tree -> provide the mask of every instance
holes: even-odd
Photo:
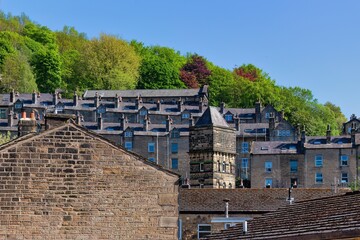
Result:
[[[209,63],[209,68],[211,72],[211,74],[208,78],[209,86],[209,95],[210,105],[217,106],[219,106],[221,102],[227,103],[229,107],[230,106],[235,102],[230,93],[232,88],[234,85],[234,77],[231,71],[228,70],[217,66],[211,63]]]
[[[84,87],[95,89],[133,89],[136,87],[138,78],[138,70],[140,63],[140,59],[131,46],[126,42],[114,36],[102,34],[99,39],[93,39],[87,43],[85,43],[85,50],[81,58],[81,65],[84,66],[81,85]]]
[[[260,77],[264,76],[264,74],[261,69],[258,68],[251,64],[245,65],[246,64],[234,69],[234,73],[240,77],[247,79],[252,82],[257,81]]]
[[[13,138],[12,139],[11,134],[9,131],[5,134],[0,134],[0,145],[4,144],[12,140]]]
[[[208,79],[211,74],[211,70],[207,67],[207,63],[205,59],[202,57],[195,54],[189,57],[187,63],[181,68],[180,73],[180,77],[181,79],[185,84],[188,88],[196,88],[200,85],[204,85],[209,84],[209,83]]]
[[[15,89],[20,92],[25,93],[29,93],[33,91],[37,91],[38,90],[36,82],[27,58],[19,53],[15,53],[7,57],[2,67],[2,79],[0,83],[0,92],[8,92],[13,89]]]
[[[184,57],[180,55],[180,53],[170,48],[163,47],[157,46],[148,47],[144,47],[143,44],[134,41],[130,44],[132,44],[142,59],[141,61],[139,81],[137,87],[141,89],[168,89],[185,88],[185,84],[180,80],[180,69],[186,61]]]

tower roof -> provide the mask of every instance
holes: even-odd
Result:
[[[229,126],[223,117],[216,108],[217,107],[211,107],[211,106],[207,108],[203,114],[196,123],[195,126],[199,126],[210,125],[220,127],[224,127],[229,128]]]

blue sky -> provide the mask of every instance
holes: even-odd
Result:
[[[17,15],[24,13],[34,21],[53,30],[60,30],[66,25],[75,27],[78,31],[86,33],[89,38],[96,37],[101,33],[114,34],[126,40],[136,39],[147,45],[159,45],[173,48],[184,54],[190,52],[202,55],[215,64],[228,69],[245,64],[251,63],[267,72],[280,86],[297,86],[311,90],[320,103],[331,102],[340,107],[347,118],[353,113],[360,117],[360,108],[358,103],[360,59],[360,1],[352,0],[341,1],[329,0],[304,0],[300,1],[282,0],[228,0],[224,1],[186,0],[171,1],[167,0],[131,0],[126,1],[106,0],[63,0],[59,1],[39,0],[0,0],[0,10]]]

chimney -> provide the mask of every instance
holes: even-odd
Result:
[[[280,112],[278,122],[282,122],[284,120],[284,116],[285,114],[283,108]]]
[[[139,110],[142,106],[142,100],[141,96],[138,96],[135,100],[135,110]]]
[[[190,114],[189,121],[189,127],[195,126],[194,125],[194,120],[192,114]]]
[[[260,123],[261,121],[261,103],[259,99],[255,104],[255,109],[256,123]]]
[[[79,125],[81,125],[81,119],[82,121],[80,113],[78,112],[77,111],[76,118],[76,123]]]
[[[98,102],[100,102],[100,98],[98,92],[95,92],[94,103],[94,107],[98,108],[98,107],[100,103]]]
[[[303,129],[301,133],[301,138],[300,142],[301,146],[301,150],[302,152],[304,151],[304,147],[306,140],[306,135],[305,126],[304,124]]]
[[[356,130],[354,121],[351,126],[351,142],[354,147],[355,145],[355,139],[356,141],[355,136]]]
[[[10,103],[14,103],[15,101],[15,93],[13,88],[10,92],[10,96],[9,99]]]
[[[223,114],[224,114],[225,108],[225,104],[226,103],[222,102],[220,104],[220,113]]]
[[[204,99],[200,98],[199,103],[199,113],[202,113],[203,111],[203,100]]]
[[[100,113],[97,119],[97,124],[98,130],[102,130],[103,128],[103,121],[102,114]]]
[[[225,202],[225,218],[229,218],[229,201],[231,200],[227,199],[222,200]]]
[[[32,104],[37,104],[37,95],[35,91],[35,89],[32,94]]]
[[[169,116],[168,114],[166,121],[166,132],[170,132],[172,129],[171,124],[172,126],[172,120]]]
[[[68,122],[72,119],[74,122],[76,119],[76,115],[74,114],[61,114],[47,113],[45,116],[45,126],[46,130],[49,129],[62,125]]]
[[[287,200],[291,206],[292,202],[293,204],[294,198],[291,197],[292,189],[292,188],[291,186],[288,190],[288,196]]]
[[[124,115],[123,113],[120,118],[120,127],[122,131],[126,131],[125,130],[127,127],[127,119]]]
[[[270,139],[271,141],[272,137],[275,137],[275,121],[274,114],[272,113],[270,113],[269,122],[269,131]]]
[[[8,122],[8,126],[11,127],[12,127],[14,123],[13,118],[13,113],[14,112],[10,111],[7,118]]]
[[[23,136],[30,133],[36,133],[38,129],[37,124],[35,117],[35,113],[32,111],[30,115],[30,118],[27,118],[26,113],[24,110],[21,115],[21,118],[18,123],[18,137]]]
[[[156,111],[161,111],[161,103],[159,99],[156,104]]]
[[[180,97],[177,101],[177,104],[178,112],[182,112],[183,111],[182,107],[183,107],[182,99]]]
[[[53,95],[53,105],[56,105],[58,101],[58,95],[56,91]]]
[[[331,143],[331,131],[329,123],[327,126],[326,137],[326,143],[329,144]]]
[[[240,118],[236,115],[234,118],[235,123],[235,127],[236,131],[240,131]]]
[[[76,92],[77,91],[74,91],[73,100],[73,106],[78,106],[78,96]]]
[[[149,131],[150,117],[149,119],[148,115],[145,115],[144,117],[143,130],[145,131]]]
[[[114,101],[115,102],[115,106],[116,110],[118,108],[120,108],[121,102],[121,97],[117,96],[119,95],[117,94],[116,93]]]

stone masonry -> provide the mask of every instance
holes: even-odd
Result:
[[[104,139],[71,122],[37,134],[28,134],[0,147],[0,239],[177,239],[178,204],[178,191],[177,182],[179,176],[145,160],[141,157],[116,146]]]

